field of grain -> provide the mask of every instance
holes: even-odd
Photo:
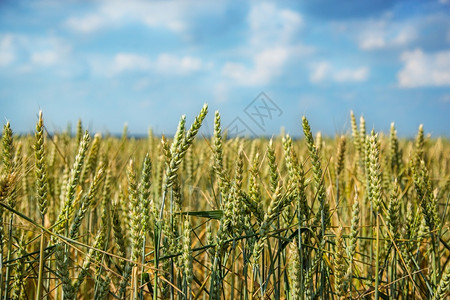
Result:
[[[429,138],[421,125],[415,139],[399,139],[393,123],[389,133],[366,132],[364,117],[358,121],[350,114],[352,129],[348,134],[329,138],[313,135],[308,120],[303,116],[300,140],[286,135],[272,138],[227,138],[221,127],[220,114],[216,111],[213,137],[196,136],[208,111],[205,105],[191,125],[183,115],[174,137],[148,135],[142,139],[128,138],[125,129],[122,138],[89,134],[79,121],[75,136],[68,132],[48,134],[40,112],[34,135],[18,136],[13,133],[14,124],[5,123],[2,135],[0,178],[0,262],[0,298],[5,299],[379,299],[447,299],[450,282],[449,210],[450,184],[450,142],[444,138]]]

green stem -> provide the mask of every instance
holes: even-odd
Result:
[[[306,297],[305,296],[303,281],[304,277],[303,270],[303,263],[304,265],[303,257],[302,240],[301,227],[303,222],[302,217],[300,210],[300,203],[298,206],[298,211],[297,209],[299,223],[298,230],[298,239],[299,247],[298,252],[299,250],[300,264],[300,294],[301,300],[302,300]]]
[[[40,247],[39,256],[39,266],[38,279],[36,296],[36,300],[40,300],[42,298],[43,280],[43,274],[45,261],[44,259],[45,239],[44,231],[42,229],[41,231]],[[42,226],[44,226],[44,218],[42,218]]]
[[[392,281],[391,289],[391,293],[390,297],[391,299],[395,299],[396,283],[396,264],[397,254],[395,248],[393,254],[393,259],[391,267],[391,283]]]
[[[376,260],[375,265],[376,263],[375,270],[375,300],[378,300],[379,298],[379,256],[380,252],[379,241],[379,218],[377,212],[376,213],[375,217],[376,219]]]
[[[4,298],[3,297],[3,232],[1,232],[0,235],[0,299]],[[3,222],[3,218],[2,219],[1,217],[0,222]]]
[[[236,264],[233,264],[231,275],[231,285],[230,296],[230,300],[234,300],[235,279],[235,272]],[[233,244],[231,252],[232,250],[232,262],[236,261],[235,260],[235,258],[236,248],[235,250],[236,245],[236,241],[234,239]]]
[[[370,235],[370,240],[373,240],[373,228],[374,222],[373,218],[374,214],[372,203],[370,203],[370,209],[369,216],[370,220],[369,221],[371,226],[369,231]],[[369,269],[368,267],[369,274],[372,274],[373,272],[373,263],[372,265],[373,259],[373,250],[374,252],[373,246],[373,242],[370,242],[369,255]]]
[[[155,269],[154,278],[153,299],[156,300],[159,298],[157,297],[158,291],[158,278],[159,258],[160,246],[161,239],[162,223],[164,208],[166,194],[168,187],[164,185],[163,192],[161,206],[158,220],[156,221],[155,228],[155,235],[154,237],[155,241],[154,246],[155,244],[154,257],[154,265]]]
[[[155,241],[154,262],[154,266],[155,270],[154,275],[153,299],[156,300],[158,299],[157,295],[158,287],[158,276],[159,258],[160,242],[161,224],[161,219],[158,219],[155,225],[155,233],[154,237]]]
[[[246,262],[247,258],[245,247],[244,246],[243,255],[243,260],[244,264],[243,269],[243,276],[244,280],[243,287],[244,300],[248,300],[248,263]],[[241,298],[242,300],[242,295]]]
[[[144,272],[145,256],[145,252],[146,236],[144,235],[142,247],[142,257],[141,264],[142,262],[141,273],[140,282],[140,286],[143,287],[143,278]],[[139,291],[140,296],[139,299],[142,300],[143,300],[143,291]]]
[[[437,286],[437,270],[436,257],[437,257],[436,253],[436,249],[435,236],[433,232],[431,232],[431,239],[433,251],[432,252],[432,277],[433,285],[436,286]]]
[[[8,246],[7,244],[8,250],[7,255],[7,259],[8,263],[11,259],[12,245],[12,239],[13,223],[13,219],[14,215],[12,214],[11,214],[9,226],[9,233]],[[5,287],[4,300],[8,300],[9,299],[8,294],[9,286],[10,268],[10,264],[7,264],[6,266],[5,279]]]
[[[139,266],[135,265],[133,267],[133,274],[132,272],[133,280],[133,300],[136,300],[138,296],[138,267]]]
[[[323,299],[325,299],[325,288],[326,280],[325,275],[326,277],[325,270],[325,264],[323,258],[323,251],[324,251],[323,247],[325,244],[325,222],[324,205],[322,205],[321,210],[321,237],[319,253],[321,262],[320,264],[321,266],[321,291],[320,291],[322,300]]]

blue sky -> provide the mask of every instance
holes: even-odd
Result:
[[[79,117],[91,131],[119,133],[127,122],[130,134],[145,134],[150,126],[157,133],[173,134],[182,113],[191,120],[205,102],[209,104],[210,113],[203,130],[204,134],[212,133],[214,110],[221,111],[223,127],[237,125],[256,134],[270,135],[279,133],[282,126],[292,135],[301,135],[301,116],[305,114],[311,122],[312,129],[328,135],[350,132],[349,111],[365,116],[368,128],[387,132],[391,122],[395,122],[399,136],[413,136],[421,122],[431,136],[450,135],[450,0],[424,1],[331,1],[326,0],[306,1],[90,1],[20,0],[0,2],[0,117],[10,121],[15,132],[33,131],[39,109],[43,110],[46,125],[50,131],[65,129],[68,122],[75,124]]]

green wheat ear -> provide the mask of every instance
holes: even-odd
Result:
[[[69,236],[73,239],[77,236],[81,223],[85,216],[88,209],[96,196],[98,190],[100,185],[103,180],[104,176],[104,167],[100,165],[100,167],[92,182],[87,195],[82,198],[80,206],[74,217],[71,227]]]
[[[439,227],[441,223],[439,217],[437,210],[437,200],[435,195],[433,191],[432,185],[429,176],[428,171],[423,160],[421,160],[418,169],[415,167],[413,167],[413,178],[416,191],[421,208],[427,224],[431,232]]]
[[[448,292],[450,285],[450,268],[448,265],[445,271],[442,276],[441,280],[434,294],[433,299],[434,300],[438,300],[447,299],[446,296],[448,296]]]
[[[334,271],[335,289],[335,293],[340,296],[341,299],[345,299],[346,292],[345,283],[345,261],[344,252],[345,246],[344,241],[342,235],[343,230],[341,225],[338,229],[336,237],[336,246],[334,256]]]
[[[142,235],[141,210],[141,206],[139,200],[137,181],[134,166],[133,160],[130,160],[127,168],[128,190],[129,212],[129,216],[131,223],[131,243],[132,247],[131,254],[131,258],[133,261],[137,261],[139,256],[139,250],[141,246],[143,238]]]
[[[79,145],[81,141],[83,134],[83,130],[82,123],[81,119],[78,119],[76,133],[76,139],[75,137],[77,145]]]
[[[34,150],[35,152],[35,164],[36,186],[36,199],[37,199],[42,219],[43,220],[48,208],[47,198],[48,190],[46,163],[45,156],[44,139],[43,116],[42,111],[40,111],[38,121],[36,125]]]
[[[362,115],[360,118],[359,131],[359,136],[361,148],[363,151],[363,145],[365,145],[366,139],[366,124],[365,119]]]
[[[423,159],[425,141],[424,138],[424,133],[423,124],[420,124],[416,138],[415,147],[417,155],[419,160],[422,159]]]
[[[170,163],[166,171],[166,177],[163,189],[165,191],[173,185],[176,177],[176,174],[183,159],[188,149],[192,144],[195,138],[208,111],[208,106],[205,104],[199,114],[195,119],[193,123],[180,143],[177,149],[171,158]]]
[[[359,234],[360,222],[360,214],[359,201],[357,195],[357,193],[355,193],[354,203],[352,207],[351,229],[350,234],[350,241],[348,251],[349,249],[349,257],[351,258],[355,257],[357,244],[357,238]]]
[[[271,138],[267,147],[267,154],[270,173],[270,188],[272,193],[274,193],[279,183],[279,175],[277,166],[276,159],[275,151],[273,145],[273,141]]]
[[[241,146],[238,151],[235,170],[235,174],[233,179],[233,183],[230,191],[230,195],[232,204],[232,226],[235,231],[239,234],[241,230],[244,230],[244,216],[246,208],[241,198],[239,193],[242,188],[243,174],[243,163],[244,165],[243,156],[243,151]]]
[[[223,160],[223,148],[222,133],[221,126],[220,115],[218,111],[215,112],[214,127],[213,145],[214,161],[214,170],[217,175],[219,179],[219,187],[223,198],[226,198],[230,188],[230,183],[226,173],[224,169]]]
[[[26,243],[22,234],[18,242],[17,260],[17,264],[15,267],[15,271],[14,280],[12,286],[12,291],[13,299],[24,299],[24,293],[25,289],[24,285],[25,269],[25,258],[27,254],[26,247]]]
[[[17,195],[16,190],[16,185],[17,177],[18,173],[15,167],[15,162],[14,155],[15,155],[13,139],[13,132],[8,121],[7,124],[3,126],[2,144],[3,148],[2,155],[2,162],[3,168],[1,173],[2,181],[0,193],[0,200],[8,199],[8,203],[11,207],[15,207],[15,199]],[[0,209],[1,214],[4,209]],[[4,226],[0,224],[0,229]]]
[[[282,142],[284,151],[284,156],[285,162],[287,169],[290,183],[291,182],[295,182],[296,174],[293,158],[292,147],[292,138],[287,134],[286,136],[282,138]]]
[[[154,209],[150,206],[153,204],[150,198],[151,177],[152,163],[148,153],[147,153],[144,159],[142,171],[141,178],[139,186],[139,202],[141,206],[141,214],[142,230],[144,235],[150,229],[151,223],[151,217]]]
[[[346,278],[347,276],[347,282],[352,283],[354,264],[358,239],[360,224],[359,226],[360,220],[360,213],[358,195],[356,191],[355,192],[354,203],[352,207],[351,229],[350,231],[349,244],[347,250],[348,255],[349,259],[349,265],[347,271]]]
[[[72,285],[71,280],[69,269],[69,253],[64,249],[65,245],[62,243],[58,243],[56,246],[56,253],[55,251],[56,263],[57,274],[61,281],[62,285],[62,289],[64,293],[64,299],[75,299],[75,291]]]
[[[182,115],[179,122],[176,133],[175,134],[174,139],[170,148],[170,157],[172,157],[176,152],[180,146],[186,133],[186,127],[185,129],[186,121],[186,115]]]
[[[189,220],[189,216],[187,216],[185,220],[184,225],[182,245],[182,252],[183,270],[183,274],[185,278],[187,286],[190,287],[191,284],[193,279],[193,259],[191,245],[191,239],[190,237],[192,228]]]
[[[13,132],[10,125],[9,121],[3,126],[2,143],[3,149],[2,154],[3,174],[8,174],[12,172],[14,165],[14,153],[15,153],[13,141]]]
[[[304,268],[301,264],[297,240],[290,243],[290,252],[291,254],[289,266],[289,279],[290,283],[291,295],[292,299],[300,299],[301,295],[301,284],[302,286],[301,277],[301,268]]]
[[[359,154],[360,151],[362,146],[360,141],[360,137],[359,132],[357,126],[356,119],[354,114],[352,110],[351,113],[351,120],[352,136],[353,142],[357,153]]]
[[[393,235],[394,238],[397,239],[401,236],[398,235],[400,234],[399,230],[400,226],[400,208],[399,193],[400,193],[398,184],[397,180],[395,180],[390,193],[390,200],[388,206],[388,212],[386,220],[389,229]]]
[[[70,219],[71,211],[73,211],[73,203],[75,199],[75,195],[77,187],[79,183],[87,151],[89,145],[90,137],[88,132],[86,131],[79,145],[78,150],[73,167],[71,170],[70,176],[66,186],[65,201],[62,209],[58,217],[56,230],[58,232],[63,229]]]
[[[381,170],[379,156],[379,150],[378,137],[373,130],[369,139],[368,158],[368,171],[370,191],[369,200],[373,203],[374,211],[378,213],[379,212],[382,200],[381,185]]]
[[[335,164],[336,176],[337,177],[340,175],[344,167],[344,162],[346,147],[346,140],[345,136],[341,136],[339,140],[338,145],[337,151]]]
[[[82,185],[89,177],[95,173],[97,166],[99,155],[101,136],[99,133],[96,133],[93,140],[91,148],[87,157],[87,160],[83,175],[82,174],[81,180]]]
[[[316,148],[309,123],[304,115],[302,118],[302,124],[307,146],[311,160],[313,174],[314,184],[316,191],[317,198],[319,202],[320,206],[320,213],[316,215],[316,221],[317,223],[320,216],[322,226],[322,235],[324,234],[325,229],[328,225],[330,221],[329,214],[329,206],[326,200],[325,186],[323,180],[323,172],[317,148]]]
[[[391,123],[390,133],[389,140],[390,147],[389,150],[389,164],[393,175],[398,175],[401,169],[402,165],[402,154],[399,147],[399,142],[397,136],[397,132],[395,128],[395,124]]]

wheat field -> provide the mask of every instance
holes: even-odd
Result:
[[[229,138],[222,128],[219,113],[214,115],[214,132],[208,137],[197,134],[207,113],[206,104],[191,124],[182,116],[174,137],[149,135],[139,139],[128,137],[126,127],[122,137],[91,135],[79,122],[74,137],[70,131],[48,134],[41,111],[37,119],[34,135],[15,135],[9,122],[3,125],[0,176],[0,259],[1,263],[0,294],[1,299],[448,299],[450,280],[449,210],[450,186],[450,143],[447,138],[430,138],[420,125],[415,139],[398,138],[394,123],[389,133],[366,132],[365,120],[350,114],[351,130],[348,134],[328,138],[313,134],[305,116],[298,131],[299,140],[286,135],[271,138]]]

